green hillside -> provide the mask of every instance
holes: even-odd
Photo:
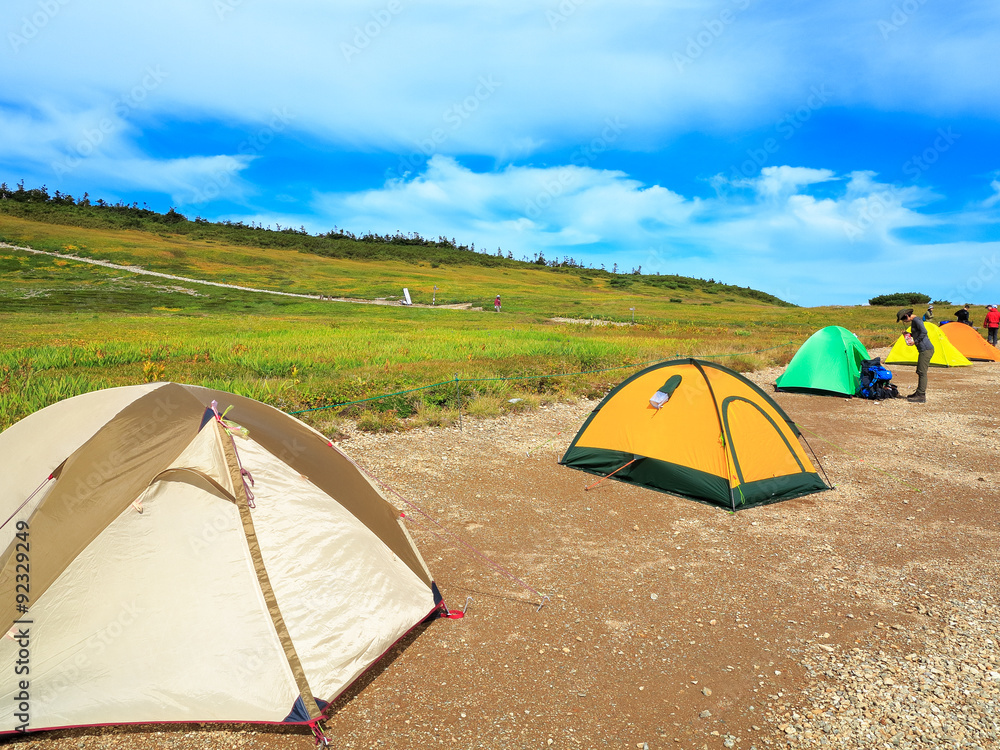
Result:
[[[235,222],[212,223],[196,218],[192,221],[172,210],[162,214],[135,205],[92,203],[87,196],[79,200],[57,193],[51,197],[45,189],[12,189],[0,184],[1,239],[13,244],[31,242],[35,248],[99,258],[119,263],[138,265],[155,262],[158,272],[218,280],[225,276],[229,282],[313,294],[375,298],[402,293],[398,281],[407,281],[415,302],[430,302],[436,280],[449,280],[457,275],[474,282],[476,269],[495,271],[480,280],[503,285],[503,275],[515,275],[514,288],[557,288],[553,291],[601,290],[688,301],[742,301],[787,305],[772,295],[752,289],[674,275],[627,274],[583,267],[572,258],[546,260],[539,256],[518,260],[498,248],[495,253],[481,252],[443,237],[431,241],[415,235],[378,236],[370,234],[359,237],[339,229],[317,236],[291,227],[264,228]],[[462,284],[441,290],[440,302],[485,302],[503,289],[481,291],[482,284]],[[291,258],[286,252],[340,261],[363,261],[363,265],[320,263],[314,258]],[[389,277],[379,284],[381,264],[389,265]],[[40,232],[39,223],[47,224],[51,229]]]
[[[61,196],[14,199],[9,189],[0,200],[0,241],[62,256],[0,248],[0,429],[56,400],[99,388],[165,379],[213,386],[257,398],[296,413],[329,433],[346,413],[370,429],[455,421],[459,413],[491,415],[556,399],[601,395],[640,365],[681,356],[715,357],[734,369],[747,370],[787,362],[799,344],[819,327],[836,323],[850,328],[868,345],[887,345],[899,334],[890,314],[879,308],[797,308],[753,290],[684,277],[610,273],[569,264],[544,264],[482,254],[441,239],[351,237],[344,232],[318,238],[296,231],[210,223],[128,206],[89,205]],[[378,301],[383,304],[359,304],[260,293],[158,277],[86,263],[95,259],[181,277],[290,293]],[[403,286],[409,288],[415,307],[398,305]],[[504,311],[493,313],[492,298],[500,292]]]

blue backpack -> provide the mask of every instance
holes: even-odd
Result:
[[[880,357],[862,361],[860,375],[860,383],[857,396],[863,398],[875,400],[880,400],[899,397],[898,389],[891,381],[893,373],[881,365]]]

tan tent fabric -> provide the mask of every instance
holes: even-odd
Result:
[[[339,502],[369,528],[422,579],[430,586],[430,575],[407,537],[400,530],[397,511],[389,503],[379,502],[381,494],[343,453],[331,448],[326,438],[308,426],[269,406],[245,397],[188,385],[187,390],[207,407],[213,399],[232,408],[226,417],[250,430],[253,439],[326,492],[339,497]]]
[[[158,481],[143,496],[143,514],[129,507],[93,541],[31,610],[30,728],[52,727],[111,722],[253,720],[265,715],[281,721],[299,693],[268,617],[242,536],[238,511],[232,501],[215,497],[196,484],[171,479]],[[11,679],[3,680],[0,701],[0,727],[7,731],[21,722],[14,723]],[[190,533],[213,528],[212,542],[191,553]],[[5,637],[0,665],[6,675],[14,675],[14,668]],[[245,676],[234,691],[234,680],[241,671]]]
[[[76,407],[68,411],[61,402],[50,406],[13,425],[3,432],[3,443],[11,445],[32,445],[34,450],[22,452],[16,472],[7,472],[4,483],[11,496],[25,498],[53,471],[69,456],[91,438],[99,427],[107,422],[136,399],[163,385],[148,384],[93,392],[76,397]],[[0,533],[0,549],[5,549],[10,540],[6,526]]]
[[[33,601],[42,595],[70,561],[143,491],[156,474],[168,465],[196,435],[203,408],[178,385],[168,385],[133,401],[66,460],[56,483],[31,518],[31,546],[30,593]],[[7,553],[0,574],[0,621],[6,626],[18,618],[15,609],[15,556]]]
[[[330,506],[325,494],[254,442],[237,439],[237,447],[245,464],[254,466],[257,538],[271,576],[280,610],[287,615],[289,631],[300,650],[300,656],[310,684],[317,695],[330,696],[352,681],[427,612],[420,579],[380,539],[345,509]],[[316,552],[313,568],[307,572],[299,571],[300,557],[288,554],[291,540]],[[369,563],[364,569],[349,565],[352,558],[363,558]],[[348,608],[337,605],[344,600],[352,601]]]
[[[0,607],[8,621],[31,620],[31,696],[29,729],[122,722],[199,721],[284,721],[300,696],[311,717],[319,716],[313,697],[330,701],[397,640],[436,607],[431,576],[392,507],[351,461],[313,430],[271,407],[218,391],[173,383],[110,390],[70,399],[38,412],[0,435],[0,452],[11,465],[41,473],[0,488],[6,554],[0,560]],[[30,608],[25,614],[15,611],[17,522],[28,522],[31,556]],[[0,732],[14,731],[24,720],[15,715],[17,683],[12,679],[0,683]],[[212,417],[202,430],[206,406],[214,399],[251,433],[233,441]],[[20,644],[0,638],[0,671],[13,676]],[[253,474],[256,508],[247,507],[238,462]],[[57,475],[26,505],[25,498],[57,467]],[[88,437],[80,411],[92,412]]]

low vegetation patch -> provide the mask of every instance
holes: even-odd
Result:
[[[299,231],[220,225],[134,206],[111,206],[20,188],[0,190],[0,241],[62,254],[60,258],[0,247],[0,299],[6,322],[0,329],[0,429],[58,400],[101,388],[166,380],[204,385],[267,402],[331,434],[342,429],[340,420],[352,419],[371,431],[453,423],[462,416],[493,416],[555,400],[598,398],[637,369],[659,361],[692,356],[709,357],[741,371],[784,363],[816,329],[833,324],[849,327],[869,347],[890,344],[900,333],[893,317],[882,308],[793,308],[768,295],[707,280],[582,269],[569,258],[555,266],[506,258],[480,262],[484,254],[440,241],[440,246],[414,238],[310,237]],[[316,299],[294,298],[146,276],[82,262],[88,257],[184,277],[266,289],[317,294]],[[406,286],[416,306],[353,304],[318,299],[319,294],[396,301]],[[358,258],[313,252],[328,242],[395,252]],[[555,319],[603,321],[617,325],[556,324]],[[476,309],[434,309],[443,303],[472,303]],[[495,313],[491,302],[500,292],[504,311]],[[663,292],[682,289],[683,300]]]

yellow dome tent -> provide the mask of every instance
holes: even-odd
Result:
[[[968,366],[972,363],[955,347],[938,326],[932,323],[925,322],[929,338],[934,347],[934,353],[930,363],[933,366],[947,367]],[[917,346],[908,346],[905,341],[904,336],[900,335],[885,360],[884,364],[911,364],[916,365],[918,356]]]
[[[817,473],[800,443],[798,429],[777,403],[752,382],[719,364],[686,358],[654,365],[632,376],[612,390],[582,426],[560,463],[583,471],[736,510],[830,489]]]

